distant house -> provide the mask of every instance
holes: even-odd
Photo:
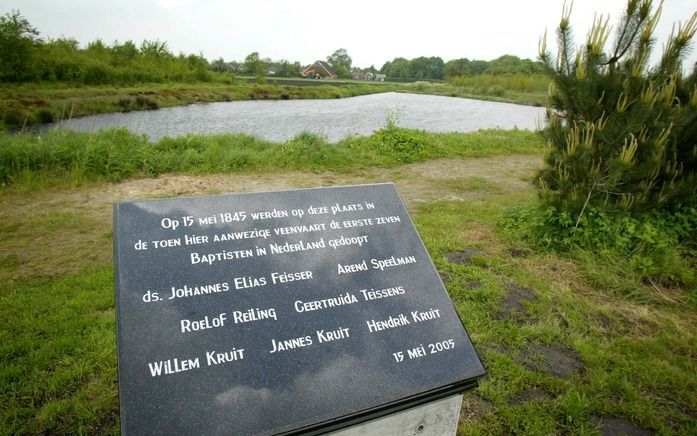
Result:
[[[386,75],[384,74],[376,74],[374,80],[378,81],[383,82],[385,81]]]
[[[327,62],[318,60],[303,71],[302,76],[308,78],[324,78],[335,79],[339,76],[336,73]]]
[[[371,72],[363,72],[359,70],[355,70],[350,74],[352,74],[352,78],[356,80],[363,80],[370,81],[374,80],[374,74]]]

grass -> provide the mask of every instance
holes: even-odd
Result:
[[[435,203],[423,207],[417,218],[418,227],[438,268],[447,278],[449,291],[490,373],[479,390],[466,395],[463,415],[472,417],[460,423],[460,434],[596,434],[599,417],[617,417],[660,434],[693,434],[696,429],[697,395],[696,327],[695,306],[670,303],[646,305],[607,293],[588,280],[583,264],[533,250],[523,257],[513,257],[511,248],[520,248],[521,241],[507,238],[494,222],[501,217],[503,205],[532,199],[520,196],[516,199],[489,204]],[[551,368],[545,366],[545,355],[550,349],[559,351],[579,369],[561,377],[552,375]],[[534,296],[522,303],[522,309],[501,312],[513,285],[530,289]],[[445,254],[473,247],[481,252],[465,265],[449,263]]]
[[[296,187],[394,180],[403,198],[489,373],[479,389],[465,395],[458,434],[598,434],[601,423],[616,420],[661,434],[695,434],[697,430],[697,321],[694,301],[677,298],[634,299],[631,295],[614,292],[592,278],[592,272],[619,282],[633,280],[618,270],[541,250],[498,225],[509,207],[536,202],[536,194],[528,181],[541,161],[540,144],[533,133],[491,131],[468,134],[434,135],[402,130],[384,136],[353,138],[338,144],[326,144],[314,137],[295,138],[293,145],[264,143],[237,137],[190,137],[172,141],[195,155],[242,144],[264,157],[226,175],[230,168],[199,164],[182,171],[199,174],[128,180],[119,184],[107,183],[104,176],[84,177],[77,188],[55,168],[44,168],[34,174],[34,186],[19,179],[0,189],[0,332],[0,433],[119,433],[115,344],[110,202],[129,198],[171,196],[178,192],[158,189],[180,178],[184,187],[198,189],[184,194],[233,189],[278,189],[280,181]],[[418,163],[404,164],[402,152],[416,138],[426,144],[412,156]],[[12,140],[26,147],[38,138],[19,137]],[[376,138],[392,145],[392,151],[375,147]],[[322,155],[330,149],[348,162]],[[657,292],[650,286],[636,282],[646,292]],[[452,253],[469,253],[464,259]],[[674,289],[676,296],[688,290]]]
[[[115,130],[96,133],[80,133],[68,131],[51,131],[44,134],[0,135],[0,183],[29,189],[54,185],[76,186],[91,181],[116,181],[135,176],[148,176],[175,172],[197,174],[231,171],[312,170],[345,171],[376,166],[384,167],[442,157],[479,157],[507,153],[539,153],[543,145],[535,133],[524,131],[507,132],[492,130],[469,133],[428,133],[389,125],[369,137],[351,137],[334,144],[314,134],[302,133],[285,143],[272,143],[241,134],[207,136],[193,135],[162,139],[155,144],[148,143],[145,137],[132,134],[124,130]]]
[[[5,434],[72,433],[118,433],[118,399],[115,368],[116,359],[114,329],[113,272],[109,266],[91,272],[52,280],[41,280],[4,287],[0,296],[2,315],[0,334],[2,362],[0,366],[0,395],[2,402],[0,409],[0,427]]]

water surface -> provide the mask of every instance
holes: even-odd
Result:
[[[304,131],[318,133],[333,143],[350,135],[368,135],[385,125],[388,114],[395,114],[399,126],[437,132],[459,131],[464,132],[490,128],[510,129],[514,128],[534,130],[543,118],[544,112],[542,108],[451,97],[398,93],[382,93],[342,99],[267,101],[239,101],[188,105],[157,110],[95,115],[55,123],[51,127],[71,129],[81,131],[94,131],[111,128],[124,127],[133,132],[147,135],[153,142],[164,136],[177,136],[189,133],[204,134],[229,133],[244,133],[272,141],[285,141]]]

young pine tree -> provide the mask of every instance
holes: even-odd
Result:
[[[558,30],[558,52],[555,58],[546,48],[546,34],[540,44],[540,57],[552,78],[546,128],[542,131],[549,145],[546,163],[537,180],[541,195],[547,203],[580,218],[588,207],[611,212],[620,210],[635,211],[651,209],[668,210],[697,205],[697,65],[693,66],[691,76],[683,77],[681,62],[697,29],[697,13],[672,33],[658,65],[648,66],[649,58],[654,44],[653,33],[660,14],[660,6],[654,9],[651,0],[629,0],[624,15],[619,22],[614,43],[608,52],[605,48],[611,31],[607,19],[596,19],[584,45],[575,50],[569,21],[571,8],[565,8]]]

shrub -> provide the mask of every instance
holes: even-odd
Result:
[[[96,63],[86,65],[82,73],[82,81],[87,84],[91,84],[95,85],[108,83],[112,81],[112,72],[108,66],[102,64]]]
[[[6,128],[11,129],[16,129],[22,127],[27,116],[19,111],[15,110],[9,110],[4,113],[3,120]]]
[[[639,279],[667,284],[697,285],[695,274],[695,256],[697,252],[697,209],[690,207],[671,212],[659,211],[617,215],[589,207],[579,221],[570,212],[551,207],[519,207],[507,210],[501,224],[504,228],[520,234],[539,247],[567,253],[582,250],[601,263],[609,264],[621,262],[623,270],[627,276],[636,275]]]
[[[133,99],[132,99],[128,97],[123,97],[118,100],[117,104],[121,109],[124,112],[128,112],[130,111],[133,104]]]
[[[504,96],[505,92],[504,88],[498,85],[495,85],[487,89],[487,94],[491,96],[495,96],[500,97]]]
[[[154,110],[159,108],[159,104],[157,101],[150,97],[139,95],[136,98],[136,104],[141,108],[150,110]]]
[[[675,210],[697,204],[697,89],[694,85],[696,70],[689,79],[682,78],[681,61],[697,28],[697,13],[669,39],[659,64],[651,69],[647,66],[652,46],[652,35],[661,9],[654,11],[650,0],[629,0],[618,30],[618,36],[609,53],[603,52],[610,30],[607,19],[597,18],[584,46],[575,53],[569,21],[570,9],[565,10],[558,29],[559,53],[554,59],[543,41],[540,48],[540,57],[550,73],[553,84],[547,116],[548,125],[542,132],[550,145],[546,163],[537,180],[543,200],[549,205],[575,216],[578,223],[587,207],[608,212],[621,210],[638,211],[653,209]]]
[[[40,123],[46,124],[51,123],[54,121],[54,116],[52,111],[46,108],[38,110],[36,116]]]
[[[425,145],[427,141],[424,131],[419,131],[401,128],[396,125],[399,117],[399,112],[395,111],[393,112],[388,112],[386,126],[379,130],[369,137],[370,143],[378,150],[385,155],[395,157],[398,161],[405,162],[413,162],[419,159],[426,150]]]

